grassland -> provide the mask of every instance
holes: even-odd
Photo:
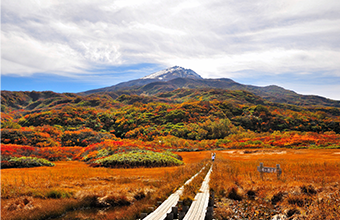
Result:
[[[215,214],[215,219],[271,219],[275,217],[282,219],[340,219],[340,150],[314,150],[268,149],[247,150],[225,151],[218,152],[211,179],[210,187],[215,194],[216,207]],[[262,180],[257,169],[260,162],[264,162],[264,166],[271,167],[276,167],[276,164],[280,164],[283,172],[279,180],[275,173],[265,173]]]
[[[1,170],[1,209],[2,219],[43,219],[60,216],[66,213],[72,213],[57,219],[135,219],[142,212],[151,212],[151,207],[155,207],[158,201],[163,201],[206,163],[212,153],[208,151],[200,152],[184,152],[178,153],[183,159],[185,165],[173,167],[118,169],[99,167],[94,169],[83,162],[69,161],[55,162],[56,166],[52,167],[19,168]],[[214,164],[210,185],[211,190],[215,195],[215,202],[214,219],[271,219],[275,216],[285,217],[289,219],[340,219],[340,153],[339,149],[316,150],[298,149],[249,149],[242,150],[214,151],[218,154]],[[283,171],[279,180],[274,173],[265,173],[262,180],[257,168],[261,161],[267,167],[274,167],[279,163]],[[192,198],[204,175],[202,173],[202,178],[197,178],[186,191],[182,199]],[[91,208],[84,211],[84,207]]]
[[[78,219],[134,219],[142,212],[151,212],[148,208],[156,205],[158,201],[164,200],[177,188],[181,185],[203,166],[202,160],[209,158],[210,152],[182,152],[180,155],[185,163],[185,165],[177,167],[147,168],[139,168],[131,169],[93,168],[82,162],[71,161],[55,162],[56,166],[52,167],[20,168],[1,170],[1,209],[2,219],[46,219],[50,217],[57,217],[69,211],[86,207],[96,208],[94,213],[85,216],[81,213],[71,218]],[[123,209],[113,209],[110,207],[123,207]],[[111,208],[109,211],[104,212],[101,210]]]
[[[271,102],[249,92],[205,88],[201,89],[182,89],[153,95],[138,95],[131,91],[83,95],[67,93],[59,94],[51,92],[11,92],[5,91],[1,93],[1,167],[10,169],[1,169],[1,209],[2,219],[43,219],[54,218],[68,213],[63,219],[135,219],[140,212],[149,212],[159,200],[163,200],[202,167],[210,157],[212,151],[217,151],[217,156],[211,178],[211,190],[216,196],[215,219],[270,219],[276,216],[301,219],[339,219],[340,127],[340,109],[338,103],[317,99],[307,102],[301,99],[292,102],[276,97],[286,104]],[[263,180],[256,169],[260,162],[270,167],[280,164],[284,171],[279,181],[274,174],[265,174]],[[187,186],[182,199],[190,201],[199,189],[204,173]],[[178,154],[183,158],[184,166],[178,158],[167,151]],[[22,168],[41,165],[45,167]],[[42,158],[51,162],[41,163]],[[38,159],[26,159],[33,156]]]

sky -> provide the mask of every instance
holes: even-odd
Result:
[[[204,78],[230,78],[239,83],[261,86],[276,85],[304,94],[318,95],[340,101],[340,0],[199,0],[91,0],[1,0],[1,89],[13,91],[32,91],[79,92],[114,85],[122,82],[139,78],[176,65],[193,70]]]

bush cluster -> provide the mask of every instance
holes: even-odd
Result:
[[[26,168],[30,167],[49,166],[55,166],[55,164],[45,159],[38,158],[34,157],[11,157],[7,158],[2,158],[1,164],[1,168]]]
[[[96,160],[90,165],[95,167],[99,166],[110,167],[122,167],[126,168],[139,167],[156,167],[173,166],[182,165],[184,164],[181,160],[177,159],[175,154],[168,152],[164,153],[149,151],[131,151],[127,153],[112,154],[113,155],[100,159]]]

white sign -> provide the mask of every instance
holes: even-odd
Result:
[[[281,169],[279,164],[276,165],[276,168],[268,167],[264,167],[262,162],[261,164],[260,162],[260,166],[257,167],[257,170],[260,172],[262,180],[263,178],[263,173],[277,173],[277,177],[279,180],[282,172],[282,169]]]

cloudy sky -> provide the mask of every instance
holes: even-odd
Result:
[[[1,0],[1,89],[19,91],[26,90],[50,90],[58,92],[78,92],[113,85],[123,81],[132,80],[175,65],[190,68],[205,78],[230,78],[241,83],[262,86],[275,84],[302,94],[312,94],[340,100],[340,0],[199,0],[109,0],[105,1],[95,0]]]

